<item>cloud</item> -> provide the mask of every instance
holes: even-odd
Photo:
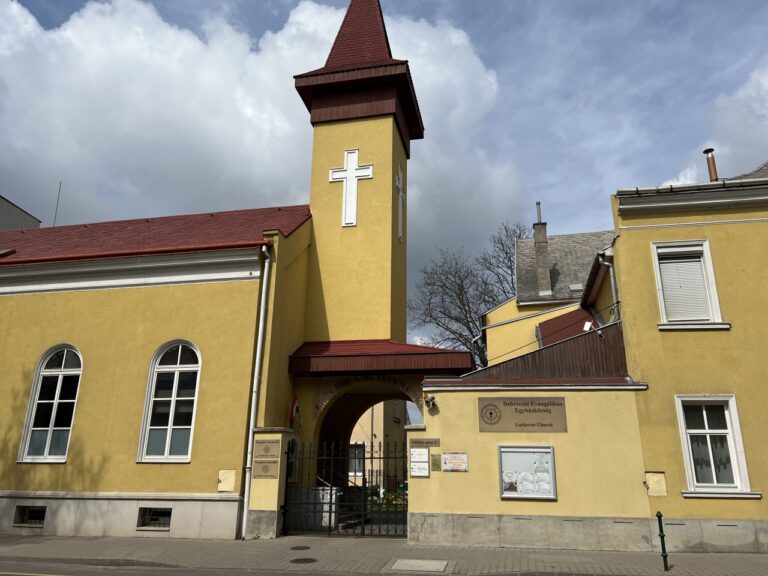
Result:
[[[21,4],[0,0],[0,148],[1,192],[50,224],[59,180],[64,184],[58,223],[63,223],[307,202],[311,154],[311,129],[307,113],[293,87],[292,75],[322,66],[343,16],[344,11],[307,1],[294,8],[281,29],[253,39],[239,24],[227,21],[231,11],[206,15],[197,33],[166,22],[152,5],[132,0],[88,4],[59,27],[45,31]],[[409,186],[411,246],[425,246],[415,257],[414,266],[422,265],[435,245],[443,245],[461,224],[485,238],[482,219],[494,213],[493,201],[512,196],[508,183],[515,178],[511,163],[490,161],[478,135],[484,119],[497,102],[496,74],[484,66],[466,34],[452,25],[398,17],[387,22],[395,56],[409,58],[427,129],[428,140],[414,143]],[[478,214],[468,224],[466,213]]]
[[[709,180],[706,163],[700,151],[708,147],[714,147],[719,178],[731,178],[752,171],[768,159],[768,60],[751,73],[745,83],[732,93],[722,95],[717,98],[714,110],[715,115],[712,134],[704,141],[700,143],[699,151],[691,152],[691,158],[685,168],[674,178],[664,182],[663,185],[705,182]]]

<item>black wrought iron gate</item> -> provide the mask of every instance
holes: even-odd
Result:
[[[285,533],[321,533],[337,536],[407,537],[407,455],[405,443],[361,443],[345,445],[330,443],[320,445],[302,444],[294,440],[289,445],[286,494],[283,525]]]

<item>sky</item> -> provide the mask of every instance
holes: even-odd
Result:
[[[504,220],[532,224],[539,199],[550,234],[608,229],[612,227],[609,198],[616,189],[708,180],[703,149],[713,145],[722,178],[750,171],[768,159],[768,3],[763,0],[636,1],[560,0],[381,0],[394,58],[408,59],[426,128],[425,140],[413,142],[409,173],[409,286],[440,248],[476,253]],[[303,203],[308,202],[312,135],[308,114],[293,87],[293,75],[322,67],[342,18],[347,0],[178,0],[85,2],[78,0],[0,0],[0,193],[51,226],[60,182],[63,190],[56,224],[62,224]]]

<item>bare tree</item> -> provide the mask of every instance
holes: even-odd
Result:
[[[415,298],[408,303],[409,318],[415,328],[430,327],[434,330],[430,339],[432,344],[467,349],[472,353],[476,365],[483,366],[488,361],[484,341],[474,339],[482,333],[482,313],[515,296],[515,239],[529,237],[532,229],[521,224],[504,222],[489,238],[489,246],[475,258],[470,257],[461,249],[454,251],[441,250],[438,257],[421,270],[421,279],[417,282]]]

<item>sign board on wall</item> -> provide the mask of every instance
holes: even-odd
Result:
[[[440,447],[440,438],[410,438],[410,447],[415,448],[419,447],[421,448]]]
[[[429,466],[429,448],[410,448],[410,475],[413,477],[429,477],[430,473]]]
[[[442,458],[442,472],[468,472],[468,453],[443,453]]]
[[[515,432],[530,433],[567,432],[565,401],[564,397],[512,397],[500,398],[478,398],[479,428],[480,432]]]
[[[556,487],[554,457],[554,450],[552,446],[535,447],[519,446],[521,447],[503,446],[499,448],[500,466],[500,494],[502,498],[539,499],[556,499]]]
[[[255,440],[254,445],[254,457],[265,457],[274,458],[279,456],[280,450],[280,440],[274,439],[276,440]]]
[[[277,479],[279,474],[279,460],[259,460],[254,462],[252,476],[253,478],[272,479]]]

